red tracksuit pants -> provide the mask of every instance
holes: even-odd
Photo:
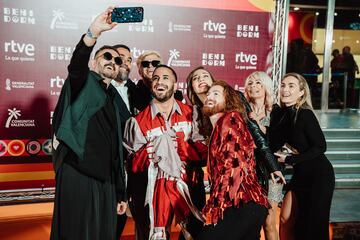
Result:
[[[154,218],[154,222],[155,232],[162,231],[165,235],[165,229],[170,229],[171,224],[173,215],[175,214],[176,219],[179,223],[187,219],[191,211],[185,200],[179,192],[176,185],[176,181],[162,178],[156,180],[153,199]]]

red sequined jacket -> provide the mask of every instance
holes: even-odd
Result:
[[[245,203],[252,201],[261,205],[268,207],[268,201],[264,190],[260,185],[257,178],[255,170],[254,151],[254,142],[252,137],[246,126],[246,125],[239,112],[235,112],[225,113],[217,122],[210,140],[209,149],[208,169],[211,185],[210,197],[207,202],[203,210],[206,220],[206,224],[216,224],[220,218],[223,218],[223,213],[225,209],[232,206],[236,207],[240,207]]]

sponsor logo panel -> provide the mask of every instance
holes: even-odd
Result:
[[[149,32],[153,33],[154,31],[154,27],[153,20],[151,19],[144,19],[143,22],[139,23],[129,23],[128,27],[128,31],[131,32]]]
[[[7,152],[7,145],[5,141],[0,140],[0,157],[6,154]]]
[[[135,59],[136,59],[142,54],[146,51],[147,51],[146,49],[142,49],[135,47],[131,47],[133,48],[130,48],[132,54],[134,58]],[[135,60],[134,63],[136,66]]]
[[[10,156],[21,156],[25,151],[25,145],[23,141],[21,140],[11,140],[8,144],[8,152]]]
[[[4,41],[4,46],[5,58],[4,56],[5,61],[9,61],[18,62],[18,61],[23,62],[31,62],[35,61],[35,45],[31,43],[17,42],[19,41],[14,40]]]
[[[63,85],[64,85],[65,79],[60,77],[61,76],[57,76],[50,78],[50,95],[53,96],[59,96]]]
[[[177,90],[181,91],[183,95],[187,95],[187,83],[185,82],[179,82],[181,81],[177,82]]]
[[[52,144],[51,139],[46,139],[42,144],[42,149],[44,154],[47,155],[51,155],[52,151]]]
[[[7,91],[11,91],[17,89],[34,89],[35,85],[35,82],[33,81],[24,81],[12,80],[8,78],[6,78],[5,83],[5,90]]]
[[[169,50],[169,58],[167,64],[168,66],[177,67],[190,67],[191,65],[191,64],[190,60],[185,60],[180,58],[180,51],[179,51],[175,49],[171,49],[173,50]]]
[[[212,39],[225,39],[226,37],[226,31],[227,27],[225,23],[221,23],[215,22],[211,20],[209,20],[203,23],[203,29],[204,33],[203,34],[203,38]]]
[[[260,38],[260,32],[259,27],[260,26],[256,25],[239,24],[237,25],[237,29],[236,36],[239,38]]]
[[[29,155],[33,156],[39,154],[42,148],[40,142],[36,140],[31,140],[26,143],[26,151]]]
[[[49,59],[53,61],[70,61],[72,54],[73,51],[75,47],[71,46],[65,46],[55,45],[51,45],[49,51]]]
[[[38,156],[42,156],[51,155],[51,139],[13,139],[11,140],[0,140],[0,158],[3,157],[20,157],[33,156],[37,155]]]
[[[33,119],[20,119],[21,115],[21,110],[15,109],[17,108],[11,108],[13,109],[8,109],[8,117],[5,123],[5,128],[14,128],[31,127],[35,127],[35,120]]]
[[[235,69],[240,70],[256,70],[257,68],[257,66],[258,58],[256,54],[242,52],[242,51],[235,54]]]
[[[226,63],[225,58],[225,54],[223,53],[202,53],[202,65],[205,66],[219,66],[224,67]]]
[[[183,24],[173,23],[171,20],[168,25],[168,32],[172,33],[175,32],[191,32],[192,28],[192,25],[187,24]]]
[[[74,21],[72,21],[66,17],[66,15],[64,11],[60,9],[55,9],[57,10],[52,10],[52,20],[50,24],[50,29],[54,30],[55,29],[77,30],[79,29],[78,23],[77,23]]]
[[[18,24],[28,24],[32,25],[36,24],[36,22],[34,12],[32,9],[18,8],[14,8],[4,7],[3,10],[3,22],[5,23]]]

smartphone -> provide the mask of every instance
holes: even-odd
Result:
[[[275,178],[275,183],[282,183],[282,181],[280,177],[278,176],[276,177]]]
[[[143,7],[124,7],[120,8],[114,8],[112,12],[111,18],[112,22],[125,23],[138,22],[142,22],[143,20],[144,15],[144,11]]]

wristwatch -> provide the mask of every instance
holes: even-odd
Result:
[[[86,33],[86,35],[92,39],[96,40],[98,37],[99,36],[94,36],[90,29],[90,27],[89,27]]]

